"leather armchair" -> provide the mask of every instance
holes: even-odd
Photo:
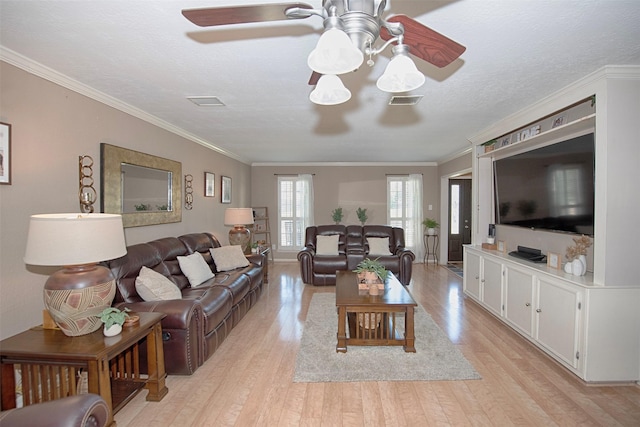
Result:
[[[336,285],[336,271],[351,270],[355,269],[358,263],[367,257],[378,259],[385,267],[396,275],[401,283],[408,285],[411,279],[412,271],[412,266],[415,256],[411,251],[405,248],[404,229],[382,225],[359,226],[355,225],[322,225],[307,227],[305,235],[305,246],[298,254],[303,282],[315,285]],[[338,255],[318,255],[316,238],[320,235],[324,236],[339,234]],[[388,238],[390,255],[381,256],[369,255],[369,249],[368,238]]]
[[[97,394],[80,394],[46,402],[0,412],[0,426],[21,426],[28,427],[32,426],[45,427],[102,427],[106,424],[109,413],[109,409],[105,401]]]

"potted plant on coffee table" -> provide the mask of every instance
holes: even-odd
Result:
[[[382,263],[377,260],[379,259],[371,260],[370,258],[366,258],[359,263],[353,271],[358,274],[359,289],[369,289],[370,294],[375,295],[380,288],[384,289],[384,285],[387,279],[388,272]]]

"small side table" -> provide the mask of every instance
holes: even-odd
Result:
[[[267,246],[265,247],[258,247],[258,249],[259,253],[263,255],[265,260],[265,262],[263,266],[263,283],[268,285],[269,281],[268,275],[269,269],[269,254],[271,253],[271,249]]]
[[[423,263],[428,264],[429,258],[431,256],[437,266],[438,264],[438,256],[439,238],[438,234],[429,235],[431,234],[424,234],[423,238],[425,250],[425,254],[424,256]]]
[[[161,321],[166,315],[162,313],[137,313],[140,317],[140,324],[123,328],[122,333],[114,337],[105,337],[101,329],[90,334],[74,337],[65,336],[62,331],[35,327],[0,342],[1,384],[1,410],[10,409],[16,407],[15,371],[20,372],[24,405],[53,400],[70,395],[79,394],[78,379],[82,372],[87,372],[88,392],[98,394],[106,401],[110,409],[107,425],[114,425],[113,416],[143,388],[148,390],[147,401],[160,401],[168,392],[165,382],[166,378],[163,349]],[[141,374],[139,344],[143,343],[146,337],[147,375]]]

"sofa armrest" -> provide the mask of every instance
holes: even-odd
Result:
[[[109,409],[103,398],[95,394],[81,394],[11,410],[0,413],[0,424],[10,426],[38,426],[42,427],[73,426],[105,426],[109,416]]]
[[[315,250],[309,247],[304,247],[297,255],[300,265],[301,276],[304,283],[313,284],[313,258],[315,255]]]
[[[157,312],[166,314],[166,316],[161,322],[163,329],[189,329],[193,316],[198,312],[198,305],[197,300],[191,299],[183,299],[179,300],[172,300],[150,301],[131,303],[121,303],[117,304],[118,308],[126,307],[135,312]]]
[[[261,254],[255,254],[251,253],[253,254],[245,255],[248,260],[252,263],[258,266],[263,266],[265,262],[265,256]]]
[[[396,254],[399,258],[399,278],[398,278],[403,285],[409,285],[411,279],[412,273],[412,264],[415,259],[415,255],[411,250],[404,248],[396,250]]]

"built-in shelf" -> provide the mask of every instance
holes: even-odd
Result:
[[[535,146],[536,148],[551,144],[578,134],[582,132],[586,132],[595,128],[595,113],[594,113],[568,123],[549,130],[545,131],[521,141],[483,153],[478,153],[478,157],[488,157],[512,155],[528,150]],[[482,147],[477,148],[482,149]]]

